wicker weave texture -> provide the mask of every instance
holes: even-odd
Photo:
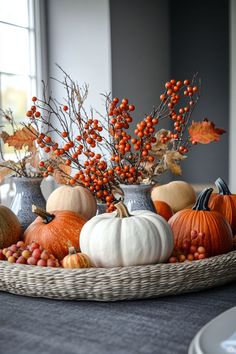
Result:
[[[55,299],[72,300],[112,301],[151,298],[168,295],[172,295],[206,289],[227,283],[236,279],[236,250],[227,254],[198,261],[172,264],[161,264],[140,266],[112,268],[108,269],[102,268],[76,269],[68,269],[32,266],[16,264],[11,264],[5,261],[0,261],[0,290],[22,295],[36,297],[42,297]]]

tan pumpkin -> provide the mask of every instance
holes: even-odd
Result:
[[[89,258],[86,254],[82,253],[77,253],[75,248],[73,247],[69,247],[69,254],[63,258],[63,259],[61,263],[64,269],[65,268],[71,268],[69,269],[76,268],[88,268],[92,266]]]
[[[21,232],[21,226],[19,221],[17,217],[10,209],[6,207],[1,205],[0,208],[0,248],[4,248],[9,246],[19,241]]]
[[[172,181],[170,183],[158,186],[155,186],[152,190],[151,195],[153,202],[157,201],[163,201],[170,206],[174,213],[180,210],[185,208],[192,207],[196,200],[196,195],[194,190],[192,186],[188,183],[184,181]]]
[[[82,217],[72,211],[56,211],[52,214],[49,213],[40,208],[32,207],[33,212],[39,215],[29,226],[25,231],[23,237],[26,244],[31,244],[32,242],[36,242],[45,249],[51,253],[60,260],[64,258],[68,253],[68,244],[70,244],[74,247],[78,248],[80,241],[80,233],[83,226],[87,221]]]
[[[47,212],[53,212],[57,210],[70,210],[82,216],[87,220],[91,218],[96,215],[97,209],[97,204],[95,199],[91,192],[83,187],[79,186],[73,187],[64,185],[54,190],[50,195],[47,201],[46,208]]]

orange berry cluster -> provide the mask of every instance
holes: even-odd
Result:
[[[184,132],[185,128],[191,113],[191,110],[197,101],[193,98],[194,94],[198,92],[198,88],[195,84],[190,84],[190,80],[184,80],[184,82],[178,81],[173,79],[165,84],[166,91],[159,96],[164,105],[168,107],[169,111],[169,115],[173,122],[174,130],[169,137],[163,137],[162,142],[166,142],[171,139],[178,140],[179,136]],[[180,145],[178,149],[180,153],[184,154],[188,152],[188,145],[189,141],[187,141],[185,145]],[[184,106],[180,106],[181,95],[182,91],[184,96],[189,100]],[[196,144],[195,140],[190,142],[194,145]]]
[[[87,119],[87,121],[83,123],[83,129],[81,130],[81,134],[77,135],[75,139],[70,139],[70,132],[65,130],[59,133],[62,139],[61,147],[58,143],[54,142],[50,136],[43,133],[42,132],[38,134],[37,142],[40,148],[44,149],[45,152],[51,154],[49,158],[44,161],[43,160],[39,162],[39,166],[43,172],[43,176],[47,177],[57,169],[57,164],[55,158],[52,156],[61,157],[61,162],[68,166],[73,166],[77,168],[77,173],[70,177],[68,175],[68,183],[71,185],[82,185],[89,189],[97,198],[106,203],[109,211],[115,211],[114,203],[114,197],[111,191],[111,186],[114,181],[114,170],[108,167],[106,162],[103,158],[101,154],[92,151],[102,140],[102,136],[99,134],[104,130],[97,119]],[[63,106],[62,108],[65,113],[68,109],[68,106]],[[83,155],[83,162],[79,161],[79,155]],[[33,97],[34,103],[37,99]],[[28,116],[32,119],[32,114]]]
[[[37,97],[33,96],[35,97],[32,97],[32,102],[34,103],[31,107],[31,109],[26,112],[26,116],[29,118],[33,119],[36,118],[40,118],[41,114],[39,111],[38,112],[35,104],[36,100],[37,102]]]
[[[156,142],[156,138],[152,136],[155,130],[154,127],[158,122],[158,118],[154,118],[149,115],[145,119],[138,123],[134,132],[138,137],[133,139],[125,130],[129,129],[129,124],[133,120],[129,112],[135,111],[135,106],[129,104],[128,98],[123,98],[119,105],[119,98],[114,98],[111,103],[109,108],[110,126],[110,133],[114,140],[114,146],[115,150],[110,159],[114,168],[117,180],[122,183],[127,183],[131,184],[136,182],[141,173],[136,166],[137,162],[148,161],[152,162],[154,159],[150,152],[152,143]]]
[[[196,230],[192,230],[191,233],[191,239],[189,240],[184,240],[182,248],[178,249],[174,249],[173,253],[169,259],[169,262],[172,263],[190,261],[199,260],[207,258],[207,253],[205,247],[201,245],[205,243],[204,242],[205,234],[202,232],[197,232]]]

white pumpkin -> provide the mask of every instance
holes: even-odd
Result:
[[[47,212],[51,212],[59,210],[69,210],[81,215],[87,220],[91,219],[96,214],[97,210],[97,204],[95,199],[91,192],[83,187],[79,186],[73,187],[65,185],[54,190],[50,195],[47,201],[46,208]]]
[[[80,236],[80,247],[82,252],[88,255],[93,265],[97,267],[109,267],[128,266],[141,265],[164,262],[169,258],[173,250],[174,243],[171,228],[164,218],[151,211],[133,211],[131,216],[124,204],[120,202],[116,206],[118,211],[111,213],[106,213],[94,217],[83,226]]]

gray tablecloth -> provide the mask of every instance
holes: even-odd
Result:
[[[236,305],[236,282],[222,287],[202,292],[149,300],[120,302],[112,303],[59,301],[18,296],[0,292],[0,354],[75,354],[79,353],[94,354],[156,353],[161,354],[185,354],[191,340],[199,329],[208,321],[227,309]]]

